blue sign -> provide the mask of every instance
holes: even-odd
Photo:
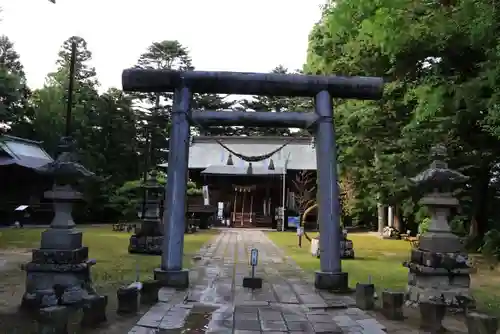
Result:
[[[257,266],[258,262],[258,250],[254,248],[254,249],[251,250],[251,256],[250,263],[252,267]]]
[[[288,219],[288,226],[292,226],[299,227],[300,225],[300,220],[298,216],[289,216]]]

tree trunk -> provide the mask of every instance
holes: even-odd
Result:
[[[489,169],[486,169],[478,175],[481,177],[476,181],[474,188],[474,192],[473,202],[474,208],[473,217],[471,225],[476,225],[476,227],[471,227],[472,229],[476,229],[476,237],[482,237],[486,233],[488,229],[489,203],[489,188],[490,178]]]
[[[384,205],[380,203],[377,204],[378,222],[378,231],[380,234],[382,233],[384,228],[387,224],[387,220],[386,209]]]
[[[404,227],[399,215],[400,211],[398,206],[396,204],[393,209],[394,218],[394,228],[400,232],[401,233],[406,233],[406,231],[404,231]]]

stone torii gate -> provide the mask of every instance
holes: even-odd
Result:
[[[342,272],[340,256],[340,211],[339,192],[337,184],[337,157],[332,102],[332,97],[373,100],[381,98],[383,93],[383,79],[372,77],[348,77],[253,73],[155,70],[151,69],[128,69],[123,72],[122,81],[124,91],[146,92],[174,92],[174,100],[171,119],[169,164],[164,217],[164,238],[161,261],[161,268],[155,270],[155,278],[161,281],[164,286],[187,288],[189,284],[188,271],[182,268],[185,220],[186,184],[188,169],[190,123],[205,126],[218,125],[233,126],[237,125],[250,126],[307,128],[313,124],[317,158],[318,194],[321,256],[320,261],[320,270],[315,273],[315,287],[319,289],[344,290],[348,284],[347,273]],[[211,93],[274,96],[311,97],[315,99],[315,112],[258,113],[214,111],[191,111],[192,93]]]

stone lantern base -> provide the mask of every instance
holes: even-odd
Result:
[[[92,286],[90,271],[91,267],[97,262],[88,258],[88,248],[82,245],[82,232],[75,229],[73,220],[71,215],[73,202],[81,200],[81,194],[68,185],[60,186],[55,184],[53,189],[45,193],[46,198],[53,199],[55,215],[50,228],[41,234],[41,248],[32,250],[32,261],[23,266],[26,273],[26,290],[22,299],[22,306],[31,309],[35,309],[59,305],[73,305],[80,306],[97,295]]]
[[[157,255],[161,255],[162,251],[163,237],[161,231],[161,223],[157,220],[144,220],[141,224],[141,226],[135,234],[130,237],[128,251],[133,254],[134,253],[148,254]]]
[[[443,300],[450,307],[460,309],[467,307],[474,307],[475,303],[470,293],[470,273],[474,270],[467,265],[467,255],[462,253],[445,253],[433,252],[414,248],[411,252],[411,257],[410,261],[404,264],[409,270],[408,276],[407,297],[407,304],[411,306],[415,306],[423,302]]]
[[[24,266],[26,273],[26,290],[22,299],[22,306],[28,309],[35,309],[58,305],[79,305],[97,294],[92,287],[90,272],[91,267],[96,261],[88,258],[88,248],[82,246],[82,232],[71,230],[48,230],[42,233],[42,248],[32,250],[32,261]],[[57,233],[60,241],[66,240],[66,247],[62,248],[60,243],[53,239]]]

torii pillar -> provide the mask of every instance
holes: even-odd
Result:
[[[254,73],[157,70],[148,69],[128,69],[123,72],[122,81],[124,91],[148,92],[174,92],[174,101],[171,121],[169,162],[164,217],[164,241],[162,255],[161,268],[155,270],[155,277],[165,285],[180,288],[187,288],[189,284],[188,270],[182,268],[185,218],[186,186],[188,167],[190,125],[210,126],[215,125],[231,126],[238,125],[250,126],[307,128],[314,127],[316,140],[320,237],[320,270],[315,273],[315,287],[319,289],[334,290],[346,290],[348,285],[348,275],[341,269],[340,239],[341,241],[339,191],[338,187],[336,142],[333,118],[332,98],[377,99],[382,98],[383,88],[383,79],[371,77],[349,77]],[[210,111],[191,111],[192,93],[211,93],[274,96],[309,97],[315,98],[315,112],[261,113]]]

